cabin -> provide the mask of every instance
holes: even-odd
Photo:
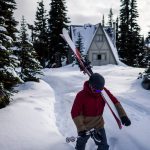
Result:
[[[71,25],[70,28],[70,35],[75,45],[76,45],[77,42],[80,34],[81,37],[83,46],[82,52],[83,50],[83,55],[86,56],[93,66],[98,66],[110,64],[116,64],[116,65],[120,63],[116,47],[115,46],[115,34],[114,30],[111,29],[113,28],[106,27],[102,27],[102,26],[100,23],[95,25],[88,24],[84,25]],[[68,58],[68,62],[72,63],[72,54],[70,53]]]

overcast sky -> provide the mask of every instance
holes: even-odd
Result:
[[[100,22],[101,22],[103,13],[105,16],[105,22],[107,22],[108,14],[111,7],[113,10],[114,16],[114,20],[119,14],[120,4],[120,0],[73,0],[66,0],[66,2],[68,13],[68,17],[70,18],[71,24],[76,24],[74,25],[81,24],[88,24],[86,23],[96,24]],[[17,9],[15,12],[15,16],[17,21],[19,21],[21,20],[21,16],[24,15],[28,23],[34,24],[33,23],[33,22],[35,18],[35,14],[37,7],[37,2],[41,0],[16,0],[17,5]],[[147,32],[150,31],[150,0],[137,0],[138,4],[139,15],[138,24],[140,25],[141,29],[141,34],[146,35],[147,35]],[[44,0],[45,8],[49,11],[50,8],[49,3],[52,1],[50,0]]]

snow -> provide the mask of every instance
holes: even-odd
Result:
[[[71,65],[60,68],[44,69],[43,71],[45,75],[39,83],[30,82],[20,85],[16,88],[19,92],[14,95],[14,99],[7,108],[0,109],[0,144],[2,150],[73,150],[75,143],[65,144],[65,137],[74,135],[75,136],[77,135],[75,126],[71,118],[70,112],[75,96],[82,88],[84,81],[88,79],[88,76],[82,74],[77,66],[73,67]],[[143,72],[145,69],[123,66],[107,65],[105,66],[93,67],[93,71],[100,73],[106,78],[106,86],[120,101],[132,122],[131,127],[124,127],[120,130],[116,124],[115,121],[107,107],[105,109],[104,116],[106,133],[111,150],[149,150],[150,148],[149,142],[150,132],[150,103],[149,99],[150,95],[150,91],[142,89],[141,84],[141,80],[137,79],[139,72]],[[93,140],[89,140],[87,144],[86,150],[96,150]]]
[[[7,50],[5,47],[0,44],[0,50]]]
[[[16,46],[9,48],[13,51],[20,51],[20,48]]]
[[[71,26],[71,30],[72,34],[71,32],[73,42],[74,42],[75,44],[78,39],[79,33],[80,33],[82,38],[82,42],[84,46],[83,47],[83,51],[86,56],[89,46],[90,42],[91,44],[91,39],[92,39],[95,32],[97,28],[95,25],[87,24],[83,25],[85,26]]]
[[[28,40],[24,40],[31,46],[33,46],[33,44]]]
[[[13,77],[18,78],[21,83],[23,83],[23,81],[16,72],[13,67],[10,67],[4,66],[4,69],[12,75]]]
[[[111,48],[116,61],[117,61],[117,64],[122,65],[126,65],[124,64],[119,60],[119,56],[116,48],[112,42],[110,38],[106,32],[107,31],[103,30],[105,34],[109,44]]]
[[[0,32],[6,32],[7,31],[6,28],[0,25]]]
[[[5,39],[11,44],[13,40],[10,36],[5,35]]]

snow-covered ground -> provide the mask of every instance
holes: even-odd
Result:
[[[21,85],[17,88],[19,92],[14,95],[14,99],[9,106],[3,109],[0,109],[0,150],[72,150],[75,143],[67,144],[65,141],[65,137],[75,135],[76,137],[76,129],[70,115],[71,108],[76,94],[82,88],[84,81],[88,79],[88,76],[82,74],[77,67],[66,66],[66,67],[55,69],[44,69],[44,75],[39,83],[29,82]],[[137,80],[138,73],[143,71],[143,69],[111,65],[105,65],[107,66],[95,67],[93,68],[94,72],[102,73],[106,80],[106,86],[121,102],[132,122],[131,127],[125,127],[121,130],[119,130],[111,114],[106,107],[104,115],[106,132],[108,138],[108,142],[110,146],[110,150],[149,150],[150,148],[149,140],[150,134],[150,91],[143,90],[140,84],[141,80]],[[96,150],[93,140],[89,140],[87,144],[86,150]]]

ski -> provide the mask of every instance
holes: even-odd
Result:
[[[81,56],[80,52],[79,51],[76,47],[72,40],[71,39],[69,35],[67,30],[64,28],[63,28],[61,36],[67,43],[71,49],[75,56],[77,61],[78,61],[79,64],[81,69],[84,73],[88,74],[89,78],[93,73],[93,72],[91,68],[90,64],[88,60],[84,60]],[[114,104],[112,104],[112,102],[107,94],[105,90],[102,90],[101,94],[105,102],[110,110],[118,125],[119,129],[123,128],[122,127],[121,121],[117,111],[116,110]]]

